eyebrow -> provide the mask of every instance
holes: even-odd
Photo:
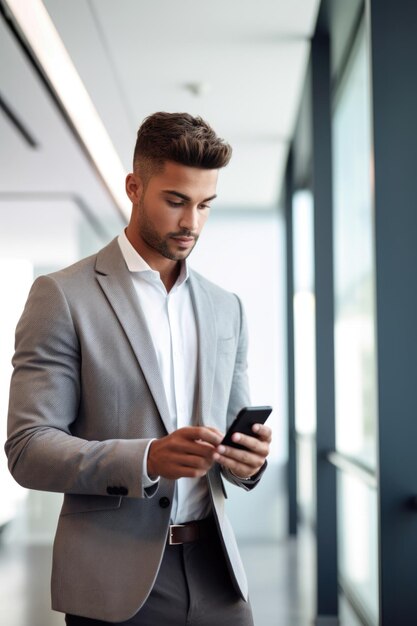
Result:
[[[190,201],[192,199],[188,196],[180,192],[173,190],[165,189],[167,190],[161,190],[165,193],[176,196],[186,201]],[[216,194],[203,200],[202,202],[208,202],[215,199],[218,195]]]

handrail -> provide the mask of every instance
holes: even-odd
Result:
[[[371,488],[376,490],[378,485],[376,472],[363,463],[344,454],[337,451],[332,451],[327,454],[327,460],[338,469],[354,476]]]

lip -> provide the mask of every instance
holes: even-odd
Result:
[[[173,237],[173,238],[179,245],[187,247],[194,243],[195,239],[194,237]]]

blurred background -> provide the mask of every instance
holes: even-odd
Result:
[[[416,334],[417,198],[417,84],[417,4],[408,0],[191,0],[0,0],[0,359],[0,434],[4,442],[15,327],[34,277],[65,266],[99,249],[124,229],[130,213],[123,180],[130,169],[137,128],[154,111],[184,111],[204,117],[233,147],[232,163],[220,174],[217,197],[204,233],[190,259],[191,266],[224,287],[240,294],[247,313],[250,337],[249,368],[253,404],[271,404],[274,439],[269,469],[260,487],[249,494],[230,489],[228,507],[247,568],[256,626],[411,625],[417,622],[416,582],[417,436]],[[62,496],[21,489],[9,476],[5,455],[0,458],[0,622],[6,626],[51,626],[63,624],[63,615],[49,611],[49,582],[51,548]]]

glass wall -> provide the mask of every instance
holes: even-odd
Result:
[[[376,386],[374,228],[373,224],[370,97],[369,56],[366,32],[363,25],[359,30],[343,78],[336,95],[333,116],[334,264],[335,326],[335,376],[336,444],[337,451],[357,464],[375,472],[376,456],[377,390]],[[340,471],[338,481],[339,576],[345,590],[363,610],[371,623],[378,623],[378,592],[377,575],[378,552],[377,491],[358,478]]]
[[[376,464],[376,365],[374,283],[375,279],[373,219],[369,73],[368,51],[364,27],[358,33],[358,39],[337,98],[333,119],[334,197],[334,266],[335,288],[335,366],[337,445],[339,451],[359,459],[374,469]]]
[[[353,594],[355,603],[362,609],[362,613],[369,616],[369,621],[374,624],[378,624],[378,543],[377,520],[377,495],[375,490],[369,488],[366,484],[354,477],[340,472],[337,486],[338,494],[339,574],[342,585],[347,593]]]

